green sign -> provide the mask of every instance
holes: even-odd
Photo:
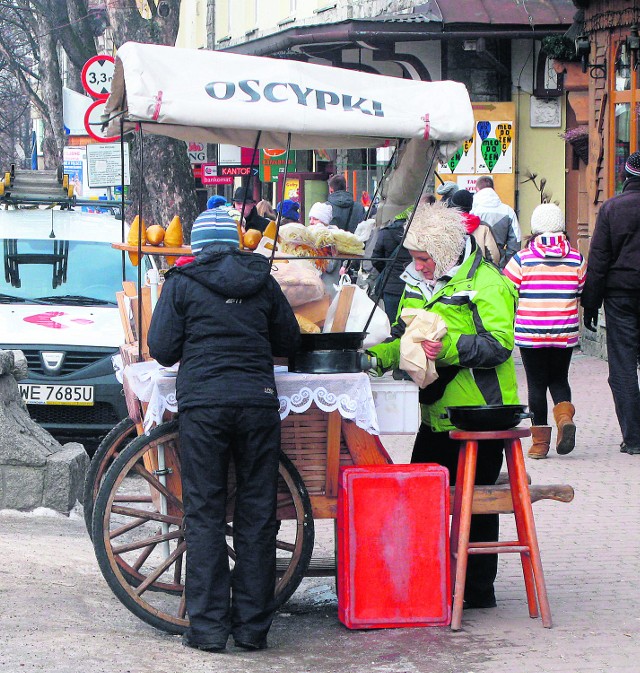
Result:
[[[260,150],[260,156],[259,177],[262,182],[277,182],[279,174],[284,172],[286,152],[284,149],[274,149],[266,148]],[[288,171],[295,172],[295,151],[289,151]]]

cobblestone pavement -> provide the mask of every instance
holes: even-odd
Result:
[[[307,579],[276,618],[270,636],[270,650],[248,654],[230,647],[225,655],[212,655],[182,648],[178,638],[158,632],[139,621],[116,600],[101,577],[81,518],[30,516],[10,512],[0,514],[0,672],[43,672],[52,673],[161,673],[213,671],[312,673],[339,672],[430,673],[637,673],[640,669],[640,592],[637,585],[640,568],[639,495],[640,457],[619,453],[619,432],[607,383],[607,367],[604,361],[577,354],[570,370],[578,430],[575,452],[561,458],[552,451],[548,460],[526,462],[534,483],[572,483],[576,494],[573,503],[539,502],[534,508],[554,626],[543,630],[540,621],[529,618],[518,556],[502,554],[497,585],[498,608],[492,610],[466,611],[461,632],[453,633],[447,628],[349,631],[338,622],[333,580],[327,578]],[[397,462],[409,460],[411,437],[392,437],[384,441]],[[332,550],[332,522],[319,522],[318,548]],[[502,518],[503,537],[513,535],[511,516]]]

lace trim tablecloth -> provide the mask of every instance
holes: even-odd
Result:
[[[361,428],[371,434],[379,434],[379,425],[369,378],[366,373],[336,374],[305,374],[276,371],[275,377],[280,405],[279,412],[282,420],[292,413],[304,413],[314,402],[322,411],[329,412],[338,410],[342,417],[353,421]],[[176,382],[177,368],[164,368],[154,361],[133,364],[125,367],[123,375],[123,385],[132,391],[140,401],[147,403],[147,408],[143,421],[143,426],[146,432],[161,422],[165,411],[177,412],[178,408],[175,386]]]

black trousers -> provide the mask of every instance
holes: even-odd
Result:
[[[459,442],[450,438],[448,432],[435,432],[424,423],[420,427],[415,442],[411,459],[411,463],[435,463],[445,466],[449,471],[451,485],[455,484],[457,473]],[[474,602],[486,602],[494,597],[493,585],[496,577],[498,560],[497,554],[469,555],[465,588],[465,599]],[[495,484],[500,473],[503,459],[503,441],[483,441],[479,445],[475,484],[490,485]],[[499,530],[499,515],[494,514],[473,515],[471,519],[470,542],[492,542],[498,540]]]
[[[548,416],[547,395],[547,389],[550,393],[554,404],[562,402],[571,401],[571,391],[568,378],[573,348],[557,348],[551,347],[535,348],[519,347],[526,376],[528,393],[528,406],[534,416],[532,425],[547,425]]]
[[[607,347],[609,374],[608,382],[612,392],[616,413],[624,441],[629,446],[640,446],[640,392],[638,380],[638,359],[640,343],[640,297],[626,296],[604,298],[607,333]]]
[[[273,599],[275,586],[276,530],[276,500],[280,443],[280,419],[277,410],[258,408],[215,407],[181,410],[179,417],[182,479],[186,526],[187,559],[186,578],[186,608],[190,620],[189,639],[200,644],[224,646],[230,633],[242,642],[259,643],[265,639],[273,618]],[[231,455],[234,459],[236,478],[235,509],[233,515],[233,536],[236,559],[234,569],[230,572],[226,540],[227,477]]]

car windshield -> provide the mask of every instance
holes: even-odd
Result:
[[[22,239],[0,239],[3,252],[4,274],[0,274],[0,303],[11,301],[23,302],[77,304],[116,304],[115,293],[122,290],[122,254],[107,242]],[[125,265],[125,279],[135,281],[138,273],[127,258]]]

